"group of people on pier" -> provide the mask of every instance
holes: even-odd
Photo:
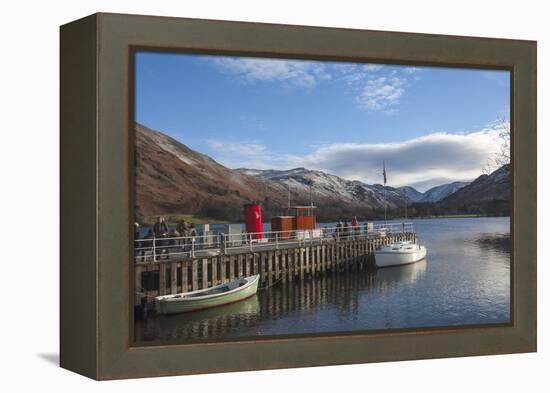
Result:
[[[361,229],[360,224],[356,217],[354,216],[350,223],[340,220],[337,224],[335,228],[334,236],[337,237],[347,238],[348,237],[359,237]]]
[[[146,252],[150,252],[154,249],[157,254],[166,254],[172,251],[187,251],[191,248],[194,241],[198,236],[198,232],[193,223],[189,223],[182,219],[177,222],[175,228],[169,228],[163,216],[158,216],[153,226],[149,228],[145,236],[141,238],[141,229],[139,223],[135,222],[134,227],[134,236],[136,251],[136,256],[144,256]]]

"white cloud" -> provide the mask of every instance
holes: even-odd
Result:
[[[375,72],[380,70],[385,66],[378,64],[364,64],[362,67],[364,71],[369,72]]]
[[[270,59],[235,57],[222,57],[211,60],[224,71],[242,78],[249,82],[264,81],[262,82],[275,81],[283,82],[292,85],[303,87],[314,87],[319,81],[330,79],[331,75],[328,73],[324,64],[319,62],[300,60]]]
[[[406,80],[403,78],[392,76],[388,77],[382,76],[375,79],[369,79],[360,91],[356,99],[358,106],[362,109],[391,111],[391,107],[397,105],[405,90]]]
[[[415,185],[422,190],[447,182],[472,180],[481,174],[481,170],[491,155],[499,151],[500,145],[497,128],[489,128],[470,133],[455,133],[439,132],[397,143],[373,144],[343,143],[322,146],[304,157],[293,157],[289,158],[290,166],[322,170],[352,180],[359,180],[369,183],[382,183],[381,171],[382,161],[386,161],[389,182],[391,186]]]
[[[215,152],[214,159],[231,168],[245,167],[259,169],[288,169],[296,167],[303,167],[314,170],[319,170],[351,180],[358,180],[371,184],[382,182],[381,167],[385,159],[388,175],[388,185],[396,187],[406,185],[411,185],[422,191],[438,185],[455,181],[471,181],[480,175],[487,159],[500,150],[501,142],[499,134],[502,124],[492,124],[488,127],[477,132],[461,133],[437,132],[401,142],[377,144],[346,143],[328,144],[316,148],[308,154],[295,156],[274,153],[262,143],[245,141],[207,140],[208,146]]]

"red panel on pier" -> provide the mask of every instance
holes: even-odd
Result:
[[[246,233],[255,233],[252,236],[253,239],[262,239],[263,226],[262,223],[262,212],[260,204],[254,203],[256,204],[249,204],[245,205],[246,223]]]

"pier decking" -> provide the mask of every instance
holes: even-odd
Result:
[[[135,270],[135,305],[143,304],[156,296],[186,292],[207,288],[239,278],[260,273],[261,281],[260,286],[271,285],[277,281],[290,282],[336,271],[345,271],[356,268],[363,269],[373,263],[372,252],[381,245],[404,240],[416,241],[416,235],[410,223],[386,225],[368,229],[351,228],[344,232],[330,228],[309,231],[309,233],[294,231],[291,236],[280,232],[264,232],[262,240],[251,236],[243,238],[232,235],[219,234],[211,239],[203,237],[202,241],[198,242],[194,239],[176,238],[170,239],[138,240],[136,245]]]

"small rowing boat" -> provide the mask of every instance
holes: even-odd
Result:
[[[201,310],[237,302],[255,295],[258,289],[259,275],[254,275],[209,288],[185,293],[160,296],[156,297],[156,309],[159,314],[170,314],[187,312]]]
[[[410,241],[403,241],[382,246],[378,249],[374,251],[376,266],[381,267],[403,265],[417,262],[425,258],[426,254],[426,249],[425,247]]]

